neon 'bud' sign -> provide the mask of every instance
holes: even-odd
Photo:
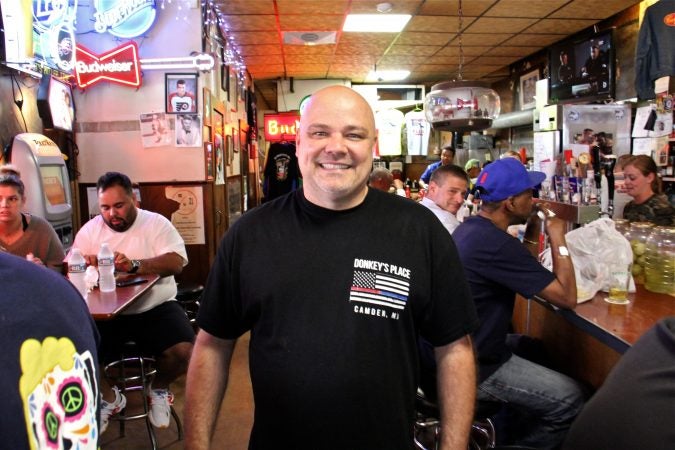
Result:
[[[74,70],[77,84],[80,88],[89,87],[102,81],[108,81],[132,87],[138,88],[141,84],[140,67],[138,55],[138,48],[135,42],[131,41],[104,53],[98,55],[80,44],[76,45]]]

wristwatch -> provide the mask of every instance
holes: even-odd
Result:
[[[567,247],[565,246],[559,246],[558,248],[558,252],[560,257],[569,257],[570,254]]]
[[[128,273],[135,273],[139,270],[141,263],[141,261],[136,259],[132,259],[134,260],[131,260],[131,267]]]

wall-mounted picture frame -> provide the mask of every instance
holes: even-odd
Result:
[[[203,109],[202,113],[203,125],[207,126],[211,126],[212,97],[210,89],[205,87],[203,90]]]
[[[221,63],[221,89],[227,96],[226,98],[229,102],[229,86],[230,78],[229,74],[230,70],[229,66],[228,66],[223,63],[222,65]]]
[[[205,178],[207,181],[214,180],[214,167],[213,146],[213,142],[204,142],[204,150],[205,172]]]
[[[171,114],[179,114],[198,113],[197,84],[198,73],[165,73],[165,105],[166,113]]]
[[[230,105],[230,110],[237,113],[238,104],[237,98],[238,92],[237,84],[238,80],[238,75],[235,68],[231,67],[229,68],[228,95],[228,101]]]
[[[225,171],[226,173],[225,164],[226,154],[224,137],[220,134],[216,132],[214,140],[214,151],[215,181],[215,185],[221,185],[225,184]]]
[[[242,214],[242,178],[239,174],[234,176],[228,177],[227,182],[228,212],[228,223],[230,227]]]
[[[196,114],[181,114],[176,116],[175,127],[175,145],[178,147],[202,147],[202,128],[200,116]]]
[[[531,109],[535,107],[536,101],[535,97],[536,93],[536,83],[540,78],[540,70],[537,68],[526,73],[520,76],[519,102],[521,110]]]

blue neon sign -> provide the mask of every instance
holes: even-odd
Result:
[[[133,38],[141,35],[147,31],[154,23],[156,16],[156,7],[155,0],[95,0],[94,5],[96,11],[94,14],[94,29],[99,33],[103,33],[107,32],[115,36],[122,38]]]

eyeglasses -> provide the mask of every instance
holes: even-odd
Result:
[[[20,197],[15,195],[7,197],[0,197],[0,206],[4,205],[5,206],[13,206],[19,203],[20,199]]]

